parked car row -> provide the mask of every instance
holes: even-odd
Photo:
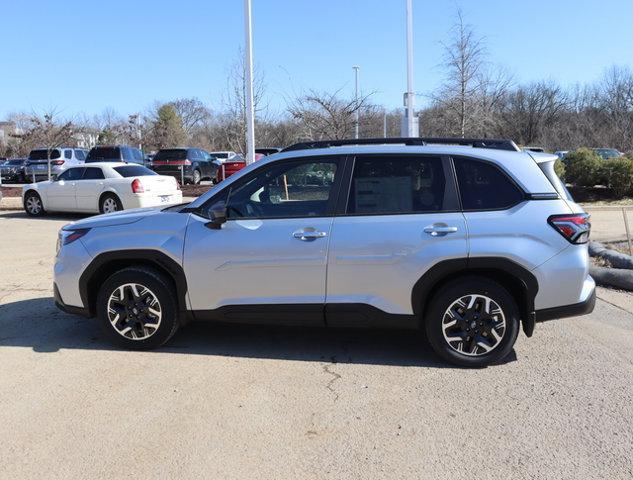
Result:
[[[39,148],[32,150],[26,159],[12,159],[0,161],[0,173],[4,182],[27,183],[48,180],[50,163],[50,175],[53,179],[70,167],[95,162],[119,162],[142,165],[160,174],[174,177],[181,183],[199,184],[203,179],[218,183],[246,166],[246,162],[243,156],[233,151],[222,151],[210,152],[197,148],[186,147],[161,149],[154,154],[144,154],[140,149],[124,145],[98,145],[89,150],[79,148],[61,147],[51,149]],[[258,160],[269,154],[276,153],[282,149],[274,147],[258,148],[254,159]]]

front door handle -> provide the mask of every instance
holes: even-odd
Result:
[[[316,229],[309,227],[307,228],[298,230],[293,233],[293,237],[300,240],[305,241],[313,241],[319,238],[327,237],[327,232],[314,230]]]
[[[428,226],[424,228],[424,232],[434,237],[439,236],[444,236],[450,233],[454,233],[458,231],[458,228],[456,227],[449,226],[443,223],[437,223]]]

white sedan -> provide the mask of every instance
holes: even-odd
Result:
[[[160,206],[182,203],[182,193],[176,179],[172,177],[159,175],[143,166],[116,162],[104,162],[102,163],[91,163],[69,168],[63,172],[54,180],[35,183],[23,186],[22,196],[24,208],[28,215],[39,216],[47,211],[68,212],[109,213],[125,209]]]

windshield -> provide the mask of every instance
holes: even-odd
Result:
[[[121,161],[121,155],[119,147],[95,147],[89,151],[86,161],[87,162],[116,161],[117,162]]]
[[[143,166],[137,165],[131,165],[125,166],[115,167],[114,170],[121,176],[126,178],[136,176],[141,176],[158,175],[155,172]]]
[[[45,149],[38,149],[36,150],[32,150],[29,155],[29,160],[48,160],[48,151]],[[50,152],[50,159],[58,159],[61,155],[60,150],[56,149],[52,149]]]
[[[187,149],[166,149],[164,150],[160,150],[155,156],[153,160],[155,161],[168,160],[187,160]]]

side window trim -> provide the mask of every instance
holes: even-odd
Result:
[[[457,187],[457,190],[460,207],[462,212],[477,212],[500,211],[504,211],[513,208],[523,202],[530,199],[530,196],[506,170],[498,164],[494,162],[476,157],[472,157],[465,155],[452,155],[450,158],[454,174],[454,180]],[[508,206],[496,208],[478,209],[468,209],[464,208],[460,189],[460,185],[455,164],[455,159],[462,159],[468,161],[474,161],[486,164],[491,166],[501,173],[503,177],[507,179],[521,195],[521,199],[518,201]]]
[[[379,154],[358,154],[349,156],[343,178],[345,182],[346,188],[341,188],[341,193],[336,211],[336,216],[345,216],[349,217],[366,216],[420,215],[426,215],[438,213],[454,213],[461,212],[461,201],[455,176],[451,172],[454,168],[451,160],[449,156],[439,154],[417,153],[389,153]],[[350,198],[354,169],[357,158],[378,157],[396,157],[401,158],[407,156],[433,158],[440,158],[443,172],[445,179],[445,186],[450,202],[454,208],[451,208],[434,211],[383,213],[385,212],[367,213],[348,213],[348,206]],[[345,194],[343,196],[343,190],[345,190]]]

